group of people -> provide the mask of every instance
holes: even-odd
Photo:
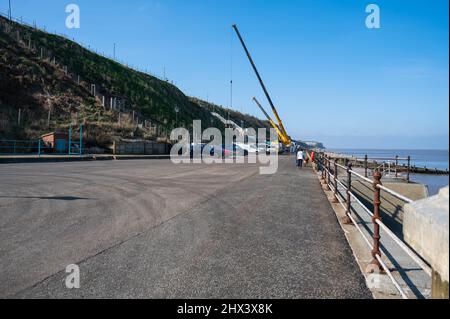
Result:
[[[299,148],[297,152],[297,157],[296,155],[297,162],[297,166],[301,168],[308,165],[310,161],[313,163],[315,162],[315,152],[313,151],[312,150],[309,154],[308,150],[306,150]]]

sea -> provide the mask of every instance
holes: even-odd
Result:
[[[430,169],[449,170],[449,150],[399,150],[377,149],[328,149],[329,151],[341,154],[363,158],[366,154],[370,158],[394,158],[397,156],[404,159],[411,155],[411,165],[418,167],[426,167]],[[449,185],[449,175],[442,176],[438,175],[416,174],[412,174],[410,179],[415,182],[423,184],[427,186],[429,191],[429,195],[432,196],[438,194],[440,189]],[[401,161],[400,164],[407,163]]]

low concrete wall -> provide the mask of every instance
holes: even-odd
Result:
[[[47,163],[70,162],[91,161],[100,160],[114,160],[114,157],[111,155],[85,155],[79,156],[57,155],[43,155],[39,157],[36,155],[19,155],[15,156],[0,156],[0,164],[9,164],[32,163]]]
[[[73,156],[44,155],[40,157],[35,155],[13,156],[0,156],[0,164],[9,164],[32,163],[48,163],[69,162],[92,161],[102,161],[125,160],[165,160],[170,159],[170,155],[117,155],[102,154],[98,155],[93,155]]]
[[[152,141],[120,141],[118,142],[114,142],[113,147],[113,154],[116,155],[168,155],[170,151],[170,148],[168,144],[157,143]]]
[[[448,286],[449,280],[449,187],[440,190],[440,194],[405,206],[404,229],[404,235],[406,242],[418,252],[433,268],[433,298],[445,299],[449,298]]]

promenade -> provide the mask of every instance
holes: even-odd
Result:
[[[312,170],[295,168],[292,157],[281,157],[279,171],[274,175],[260,175],[256,165],[174,165],[169,160],[15,164],[1,165],[0,214],[0,297],[65,298],[358,298],[372,298],[335,214]],[[65,287],[66,267],[70,264],[78,264],[81,274],[81,288],[69,290]]]

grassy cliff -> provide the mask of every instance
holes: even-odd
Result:
[[[247,115],[196,99],[188,97],[175,86],[168,82],[135,70],[97,54],[64,37],[47,33],[37,29],[10,21],[0,15],[0,139],[23,139],[36,138],[42,133],[59,129],[66,129],[70,124],[85,123],[86,138],[89,144],[102,146],[116,137],[138,137],[151,139],[164,138],[176,126],[191,127],[193,120],[199,120],[223,130],[223,124],[210,114],[212,110],[227,117],[230,112],[230,118],[239,124],[244,121],[247,127],[268,127],[268,123]],[[19,108],[21,114],[20,124],[18,118]],[[110,109],[112,99],[114,108]],[[92,85],[96,86],[94,94]]]

